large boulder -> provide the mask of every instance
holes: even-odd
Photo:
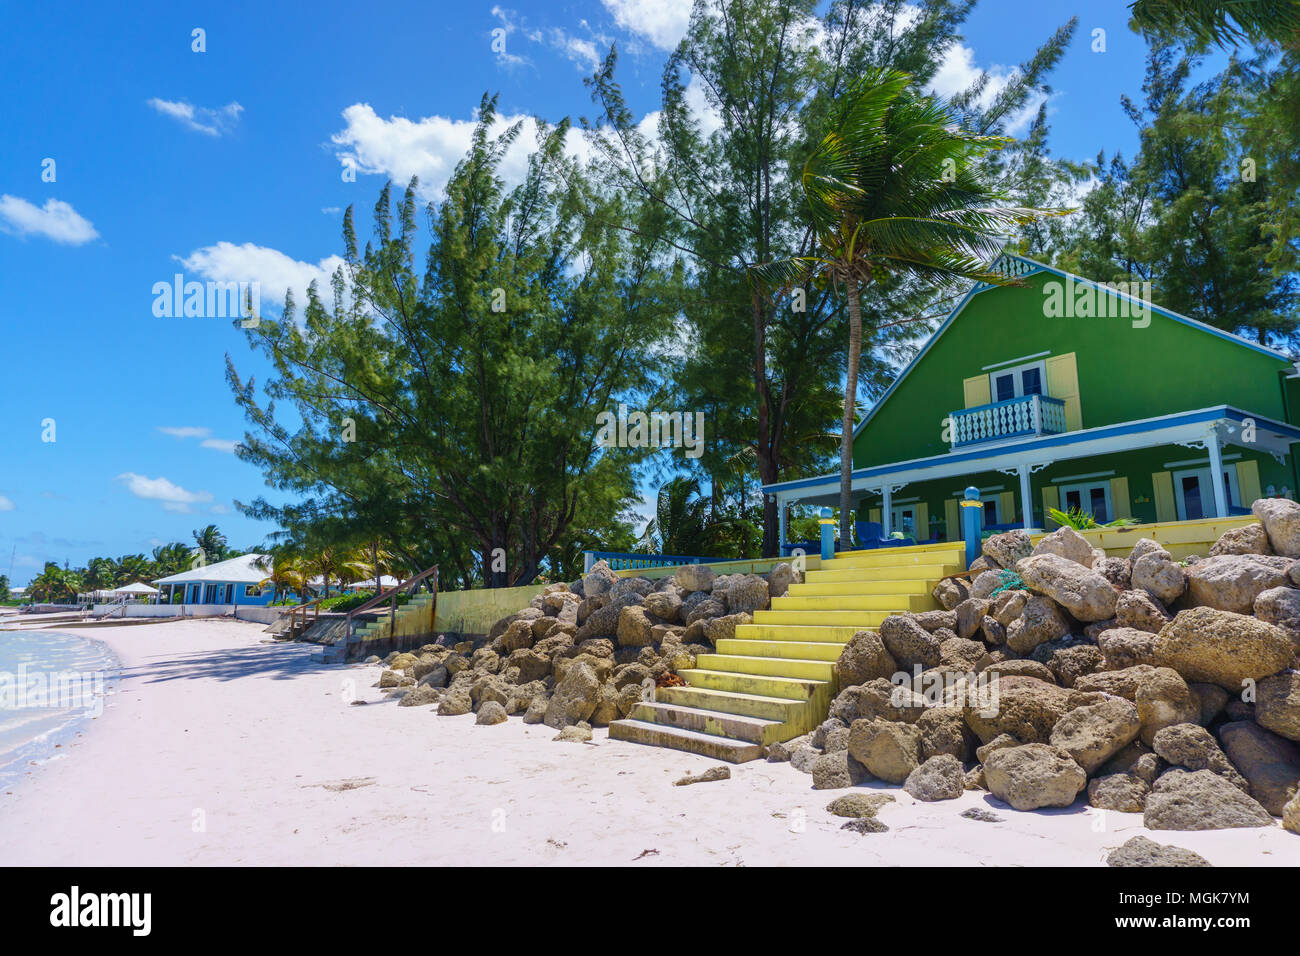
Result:
[[[1134,589],[1120,593],[1117,599],[1116,622],[1119,627],[1129,628],[1157,634],[1171,618],[1167,610],[1146,591]]]
[[[752,614],[745,612],[738,612],[707,620],[704,625],[704,636],[716,647],[719,641],[726,639],[734,639],[736,632],[736,628],[740,625],[752,623]]]
[[[1005,638],[1007,647],[1019,654],[1028,654],[1040,645],[1064,637],[1070,633],[1070,623],[1053,599],[1040,595],[1034,595],[1025,602],[1020,616],[1010,621],[1006,627]]]
[[[1300,557],[1300,504],[1285,498],[1261,498],[1252,503],[1252,513],[1262,522],[1273,552],[1293,558]]]
[[[1282,817],[1282,826],[1290,832],[1300,834],[1300,792],[1299,792],[1285,805]]]
[[[1092,569],[1104,577],[1119,591],[1125,591],[1131,588],[1131,565],[1127,558],[1104,556],[1094,561]]]
[[[704,591],[711,592],[717,575],[712,568],[706,565],[693,564],[680,566],[676,570],[674,576],[675,583],[685,591],[690,592]]]
[[[1087,539],[1076,530],[1068,526],[1063,526],[1043,537],[1032,550],[1032,556],[1048,554],[1054,555],[1090,568],[1094,565],[1094,549]]]
[[[958,605],[952,612],[954,619],[952,628],[959,637],[968,639],[973,637],[980,629],[984,617],[988,615],[991,605],[991,601],[987,599],[980,599],[970,598]]]
[[[1137,738],[1140,730],[1140,723],[1137,706],[1124,698],[1112,698],[1069,711],[1055,724],[1050,736],[1050,743],[1068,754],[1090,775],[1125,746]]]
[[[851,726],[847,752],[873,775],[887,782],[901,784],[919,764],[921,733],[914,725],[875,718],[855,720]]]
[[[951,610],[970,596],[968,585],[959,579],[953,578],[946,578],[938,582],[931,591],[932,597],[946,610]]]
[[[1224,777],[1244,791],[1249,791],[1248,783],[1235,768],[1212,735],[1200,725],[1184,723],[1162,728],[1154,737],[1152,743],[1155,753],[1171,765],[1193,771],[1208,770]]]
[[[1300,672],[1288,670],[1259,682],[1256,689],[1255,716],[1256,722],[1269,731],[1294,741],[1300,741]]]
[[[840,688],[863,684],[878,678],[890,678],[899,668],[877,631],[863,630],[856,633],[845,646],[834,668]]]
[[[975,737],[965,722],[963,710],[959,707],[926,707],[916,719],[915,724],[921,734],[920,757],[923,762],[937,755],[948,755],[962,762],[968,759],[974,747]]]
[[[1275,626],[1249,616],[1208,607],[1198,607],[1179,612],[1157,635],[1155,654],[1159,662],[1176,670],[1188,681],[1215,683],[1232,693],[1240,693],[1244,681],[1261,679],[1276,673],[1291,665],[1295,658],[1295,647],[1283,631]]]
[[[1085,772],[1071,756],[1061,749],[1041,743],[1032,743],[1021,746],[1004,748],[991,753],[983,765],[985,779],[990,793],[1019,810],[1032,810],[1047,807],[1065,807],[1071,805],[1088,780]]]
[[[1118,670],[1097,672],[1079,678],[1075,685],[1075,691],[1096,692],[1114,695],[1135,702],[1141,726],[1139,738],[1149,746],[1156,733],[1166,726],[1198,721],[1200,713],[1200,704],[1180,674],[1171,668],[1139,664]]]
[[[1170,553],[1158,547],[1154,550],[1145,550],[1131,561],[1131,584],[1134,589],[1147,590],[1154,598],[1168,605],[1182,595],[1186,588],[1186,577],[1183,569],[1174,562]],[[1134,551],[1135,556],[1143,542],[1139,542]]]
[[[1300,784],[1300,750],[1293,742],[1274,734],[1250,721],[1225,723],[1219,730],[1219,738],[1229,759],[1249,784],[1250,793],[1271,815],[1281,816],[1285,805]]]
[[[1107,666],[1106,659],[1099,647],[1090,644],[1082,643],[1056,650],[1046,662],[1060,685],[1068,688],[1074,687],[1078,679],[1089,674],[1103,669]]]
[[[595,709],[600,683],[594,669],[585,662],[577,662],[568,668],[562,680],[558,683],[546,709],[543,721],[546,725],[558,729],[587,720]]]
[[[1050,597],[1080,621],[1099,621],[1113,618],[1116,612],[1117,592],[1108,580],[1088,567],[1053,553],[1040,553],[1023,560],[1018,567],[1020,575],[1029,587]]]
[[[813,761],[811,769],[814,789],[838,789],[854,786],[859,783],[870,780],[870,774],[846,749],[822,754]]]
[[[603,638],[610,639],[616,638],[622,610],[626,607],[642,604],[643,597],[633,592],[623,594],[617,598],[612,598],[601,607],[589,613],[577,630],[576,638],[579,643],[586,640]]]
[[[983,541],[982,552],[1002,568],[1013,568],[1019,560],[1029,556],[1034,549],[1028,533],[1022,529],[1017,529],[1007,532],[993,535]]]
[[[964,771],[961,761],[952,755],[940,754],[931,757],[909,773],[904,783],[904,790],[916,799],[925,802],[932,802],[959,798],[964,792]]]
[[[1198,854],[1184,848],[1159,844],[1143,836],[1134,836],[1107,856],[1107,865],[1116,867],[1211,867],[1210,863]]]
[[[606,594],[618,580],[618,576],[610,568],[607,562],[603,559],[596,562],[589,571],[585,573],[582,579],[582,593],[585,598],[589,598]]]
[[[1142,779],[1133,773],[1121,772],[1094,777],[1088,784],[1088,803],[1095,808],[1120,812],[1142,812],[1151,787]]]
[[[643,647],[652,644],[652,629],[660,621],[650,615],[642,605],[632,605],[621,608],[617,624],[616,635],[620,647]]]
[[[1256,617],[1283,630],[1300,651],[1300,589],[1288,586],[1266,589],[1256,597],[1253,610]]]
[[[683,609],[687,626],[698,622],[702,623],[714,618],[725,616],[728,612],[725,602],[710,594],[703,600],[691,603],[684,603]],[[685,612],[689,606],[689,613]]]
[[[1140,664],[1156,664],[1154,650],[1156,637],[1154,633],[1129,627],[1118,627],[1103,632],[1097,639],[1097,645],[1105,659],[1106,670],[1116,670]]]
[[[1187,569],[1188,594],[1191,605],[1210,607],[1242,614],[1251,614],[1258,595],[1269,589],[1284,586],[1290,582],[1287,573],[1292,559],[1282,557],[1253,554],[1239,555],[1220,555],[1197,561]]]
[[[941,647],[938,639],[919,625],[910,615],[902,614],[886,617],[879,627],[879,634],[890,654],[901,668],[910,671],[918,664],[924,669],[936,666],[941,659]]]
[[[728,603],[731,613],[750,613],[770,607],[769,583],[757,574],[746,574],[733,581],[728,592]]]
[[[831,704],[829,715],[851,725],[855,720],[878,718],[893,722],[916,723],[926,708],[925,700],[909,686],[894,685],[888,678],[877,678],[866,683],[845,688]]]
[[[1266,533],[1262,524],[1256,523],[1235,528],[1231,528],[1224,532],[1210,550],[1209,556],[1251,554],[1261,554],[1265,555],[1273,553]]]
[[[968,701],[963,709],[966,721],[984,744],[1005,733],[1024,743],[1047,743],[1055,724],[1068,712],[1076,707],[1098,702],[1099,696],[1066,689],[1028,676],[1001,676],[988,684],[990,707],[985,707],[985,700]]]
[[[772,598],[781,597],[786,595],[792,583],[797,583],[800,576],[788,562],[780,562],[769,571],[766,577],[769,595]]]
[[[682,598],[681,593],[675,586],[660,591],[656,591],[645,595],[643,603],[646,611],[663,621],[671,623],[675,623],[681,620]]]
[[[1174,769],[1163,774],[1156,782],[1147,800],[1143,820],[1145,827],[1154,830],[1205,830],[1273,826],[1273,821],[1267,810],[1225,778],[1208,770],[1188,771]]]

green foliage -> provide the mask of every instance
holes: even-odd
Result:
[[[239,455],[263,470],[270,485],[308,497],[290,508],[260,500],[239,507],[253,516],[275,520],[296,540],[333,521],[336,536],[380,533],[414,567],[439,563],[448,579],[499,586],[529,583],[549,560],[573,567],[573,531],[618,529],[635,496],[635,467],[646,451],[596,446],[597,416],[623,400],[653,402],[656,385],[650,351],[672,325],[680,276],[666,267],[657,206],[599,188],[561,149],[566,126],[544,131],[522,186],[507,191],[499,175],[502,156],[520,132],[517,125],[495,139],[489,133],[497,115],[495,98],[484,98],[470,150],[447,183],[445,200],[425,208],[430,242],[417,271],[417,183],[412,181],[394,212],[387,186],[375,208],[374,241],[358,249],[351,208],[343,218],[347,280],[336,274],[331,304],[312,285],[301,318],[291,298],[280,321],[263,319],[248,337],[274,364],[264,403],[228,362],[228,381],[252,426]],[[292,431],[275,409],[275,401],[289,401],[301,426]]]
[[[720,512],[714,508],[711,500],[701,495],[698,479],[682,476],[665,483],[659,490],[655,517],[648,523],[640,545],[642,550],[648,553],[700,556],[729,559],[758,556],[761,545],[761,531],[756,522],[757,515],[752,512],[747,515],[731,506]]]
[[[1092,513],[1080,508],[1071,508],[1065,511],[1054,508],[1048,508],[1049,518],[1060,526],[1070,527],[1076,530],[1084,530],[1096,528],[1107,528],[1132,526],[1141,523],[1140,519],[1134,518],[1120,518],[1104,523],[1097,523]]]
[[[1136,0],[1129,5],[1134,28],[1147,33],[1183,35],[1192,37],[1199,41],[1227,47],[1245,39],[1258,40],[1270,39],[1280,42],[1294,42],[1300,33],[1300,6],[1293,0]]]

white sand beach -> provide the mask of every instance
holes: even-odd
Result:
[[[685,865],[1103,865],[1107,852],[1137,834],[1197,851],[1216,865],[1294,865],[1300,858],[1300,840],[1279,828],[1190,833],[1146,831],[1138,814],[1106,814],[1103,821],[1081,801],[1066,810],[1020,814],[980,791],[944,803],[918,803],[896,786],[868,785],[896,796],[878,815],[890,832],[861,835],[839,829],[844,821],[824,809],[841,791],[814,791],[810,777],[785,764],[755,762],[732,767],[732,779],[677,788],[672,781],[716,764],[702,757],[607,739],[599,728],[592,744],[552,742],[555,730],[513,718],[498,726],[475,726],[474,715],[438,717],[431,708],[400,708],[374,688],[380,669],[366,665],[323,665],[314,646],[269,644],[261,626],[230,621],[190,621],[81,631],[110,645],[125,666],[117,693],[56,760],[33,767],[0,794],[0,845],[10,865],[544,864]],[[987,824],[958,816],[970,806],[993,810],[1004,822]]]

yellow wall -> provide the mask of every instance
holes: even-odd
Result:
[[[1239,516],[1221,519],[1206,519],[1195,521],[1154,523],[1121,528],[1102,528],[1085,530],[1080,532],[1093,546],[1104,549],[1108,556],[1127,557],[1134,544],[1142,538],[1152,538],[1161,544],[1177,561],[1192,555],[1207,556],[1210,548],[1227,529],[1255,523],[1254,516]],[[1036,544],[1044,536],[1035,534],[1031,539]]]

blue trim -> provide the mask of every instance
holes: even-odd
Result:
[[[851,479],[873,477],[932,466],[995,456],[1004,451],[1028,452],[1046,448],[1066,446],[1096,439],[1153,431],[1172,426],[1212,421],[1223,417],[1243,423],[1247,418],[1255,420],[1256,425],[1289,437],[1294,441],[1300,441],[1300,428],[1223,405],[1145,420],[1070,432],[1011,445],[960,453],[952,452],[942,455],[856,470],[851,473]],[[765,494],[839,481],[838,474],[761,486]]]
[[[706,563],[725,560],[734,560],[699,556],[687,556],[618,552],[584,551],[584,553],[592,556],[593,561],[606,560],[611,570],[644,569]]]
[[[873,405],[869,412],[854,428],[853,436],[855,440],[861,431],[944,332],[971,298],[978,293],[1003,287],[977,281],[906,367]],[[1287,355],[1152,303],[1143,303],[1153,311],[1165,317],[1216,336],[1234,344],[1241,345],[1290,364],[1293,360]],[[1085,283],[1094,288],[1103,288],[1099,282],[1076,275],[1027,257],[1005,253],[997,258],[1012,258],[1037,267],[1016,278],[1021,279],[1044,272],[1049,272],[1061,277]],[[1131,296],[1126,296],[1113,289],[1105,288],[1106,292],[1135,301]]]

